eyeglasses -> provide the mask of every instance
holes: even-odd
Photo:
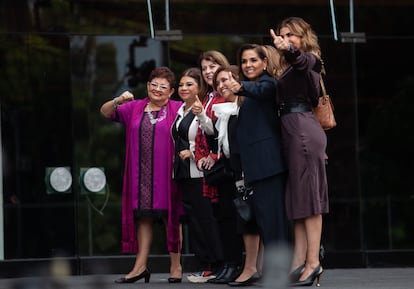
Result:
[[[285,37],[289,38],[293,36],[297,36],[296,35],[290,32],[289,32],[284,35],[280,35],[280,38],[281,36],[284,40]]]
[[[166,91],[170,89],[167,85],[163,84],[159,84],[155,82],[150,82],[150,85],[152,89],[158,89],[158,88],[162,91]]]

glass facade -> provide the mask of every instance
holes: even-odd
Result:
[[[3,0],[0,5],[0,112],[1,116],[0,137],[1,156],[0,207],[0,263],[14,260],[50,258],[57,255],[73,257],[120,255],[121,217],[121,196],[124,154],[124,128],[104,119],[98,111],[102,103],[126,89],[132,90],[137,97],[144,97],[146,77],[154,66],[167,65],[178,75],[187,67],[196,66],[200,52],[211,49],[220,50],[234,63],[238,46],[246,42],[270,44],[268,30],[286,16],[301,16],[310,23],[318,34],[327,71],[326,85],[334,103],[338,126],[328,132],[328,170],[331,213],[325,217],[323,240],[327,253],[328,266],[337,267],[358,266],[413,265],[414,234],[411,228],[414,217],[414,191],[411,182],[411,149],[414,145],[414,123],[408,119],[414,92],[413,54],[414,44],[413,2],[407,0],[385,1],[335,1],[336,22],[332,22],[329,1],[276,1],[266,0],[246,1],[224,0],[220,1],[68,0]],[[84,182],[85,172],[92,167],[102,168],[107,182],[99,190],[90,192]],[[166,254],[163,229],[159,227],[152,248],[152,254]],[[341,32],[365,32],[365,42],[346,42]],[[69,176],[61,174],[56,168],[65,168]],[[191,253],[184,239],[184,253]],[[338,40],[334,38],[338,28]]]

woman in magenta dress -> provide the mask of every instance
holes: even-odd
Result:
[[[171,259],[170,280],[182,279],[182,271],[180,260],[181,243],[179,219],[182,212],[181,197],[172,178],[172,166],[174,149],[170,133],[170,128],[182,103],[169,99],[174,92],[175,77],[172,71],[166,67],[158,67],[151,72],[147,85],[148,97],[136,101],[130,92],[126,91],[119,96],[103,104],[101,108],[102,115],[126,126],[126,151],[123,188],[122,213],[122,252],[127,253],[137,253],[133,269],[122,278],[115,280],[116,283],[132,283],[141,279],[149,283],[150,273],[147,267],[147,263],[152,237],[153,222],[163,219],[167,228],[167,244]]]

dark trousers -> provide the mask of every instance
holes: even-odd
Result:
[[[253,200],[253,207],[259,232],[265,246],[280,243],[286,243],[288,238],[288,229],[287,220],[285,212],[285,192],[286,174],[279,174],[253,183],[252,185],[254,193]]]
[[[202,181],[201,177],[196,179],[190,179],[180,180],[179,184],[182,191],[182,198],[185,211],[187,215],[187,219],[189,231],[189,238],[192,251],[198,259],[200,263],[201,269],[207,269],[223,261],[223,251],[219,228],[214,213],[213,206],[208,198],[203,197],[202,188]]]
[[[218,186],[219,198],[219,202],[216,206],[216,215],[220,232],[224,254],[223,263],[240,265],[242,263],[243,243],[242,236],[238,229],[238,221],[237,212],[233,202],[236,195],[236,189],[234,181],[227,181]]]

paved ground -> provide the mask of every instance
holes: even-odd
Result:
[[[168,284],[167,279],[169,274],[152,274],[150,283],[145,283],[141,280],[133,284],[116,284],[112,281],[121,275],[95,275],[75,276],[65,277],[59,280],[54,280],[51,278],[39,278],[33,277],[13,279],[0,279],[0,289],[86,289],[110,289],[119,288],[126,289],[131,288],[150,289],[173,288],[194,288],[203,289],[232,288],[227,285],[199,284],[190,283],[186,280],[179,284]],[[414,268],[383,268],[379,269],[326,269],[321,278],[321,288],[338,289],[350,288],[357,289],[407,289],[414,288]],[[280,279],[275,278],[279,274],[276,274],[263,280],[263,284],[248,287],[250,288],[267,288],[275,289],[288,287],[280,284]]]

